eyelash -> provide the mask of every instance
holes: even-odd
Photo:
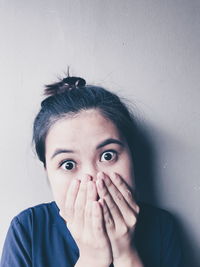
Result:
[[[66,159],[68,160],[64,160],[59,163],[59,167],[62,167],[63,164],[68,162],[72,162],[76,164],[78,164],[72,159]]]
[[[108,153],[109,152],[114,153],[114,160],[116,158],[117,159],[118,158],[118,154],[117,151],[110,149],[112,150],[107,150],[102,153],[100,157],[101,158],[103,154]],[[113,159],[109,160],[107,161],[112,161]]]
[[[112,150],[107,150],[103,152],[100,156],[100,162],[104,162],[105,161],[101,161],[101,159],[103,155],[104,154],[110,152],[114,154],[114,159],[113,157],[110,161],[109,159],[108,162],[115,160],[119,159],[118,158],[118,152],[114,150],[110,149]],[[62,167],[64,163],[71,162],[75,163],[76,166],[77,163],[72,159],[66,159],[68,160],[64,160],[59,163],[59,168],[60,168]],[[74,168],[70,170],[67,171],[72,171]]]

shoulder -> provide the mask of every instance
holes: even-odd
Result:
[[[36,259],[35,255],[39,255],[43,247],[40,245],[45,242],[45,240],[49,241],[49,235],[52,241],[52,235],[54,227],[54,222],[57,217],[58,209],[55,202],[51,202],[49,203],[45,203],[30,207],[22,211],[13,218],[9,227],[4,244],[0,266],[32,266],[32,258]]]
[[[163,209],[159,208],[143,203],[139,203],[140,211],[136,227],[136,243],[139,251],[143,258],[145,263],[148,265],[148,261],[153,260],[155,266],[159,266],[160,262],[162,266],[181,266],[181,249],[180,244],[179,230],[175,219],[173,215],[169,212]]]
[[[162,237],[171,235],[175,232],[177,228],[177,224],[174,216],[169,212],[164,209],[159,208],[145,203],[139,203],[140,211],[138,218],[138,222],[137,225],[138,231],[142,233],[147,232],[152,234],[150,235],[153,235],[161,238]]]
[[[172,221],[174,218],[172,214],[168,211],[164,209],[156,207],[153,206],[149,204],[139,202],[140,211],[140,215],[139,215],[142,219],[156,221]]]
[[[30,227],[34,224],[37,223],[46,222],[48,221],[53,223],[55,221],[56,215],[57,215],[59,211],[57,206],[55,202],[53,200],[52,202],[39,204],[35,206],[30,207],[22,211],[13,218],[11,222],[11,226],[24,225],[28,226],[26,227]]]

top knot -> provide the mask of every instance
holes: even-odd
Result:
[[[83,87],[86,85],[86,81],[82,78],[78,77],[73,77],[68,76],[59,82],[47,85],[46,84],[44,95],[48,96],[52,96],[57,95],[63,93],[67,91],[71,91],[73,88],[73,90],[79,88]]]

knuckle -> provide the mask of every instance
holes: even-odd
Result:
[[[117,182],[120,187],[123,183],[122,178],[121,180],[120,176]]]
[[[134,228],[137,222],[137,215],[133,210],[129,212],[128,215],[127,217],[126,215],[125,221],[126,225],[130,228]]]
[[[113,221],[109,216],[105,221],[105,224],[110,228],[112,228],[114,226]]]
[[[120,230],[122,231],[120,231],[122,236],[125,236],[129,231],[129,229],[127,225],[123,225]]]
[[[116,205],[114,203],[110,203],[109,208],[111,210],[115,210],[116,209]]]
[[[105,197],[105,198],[109,196],[108,190],[105,188],[104,187],[103,193],[103,197]]]
[[[126,197],[129,199],[132,199],[132,194],[130,190],[126,190],[125,195],[126,193]]]
[[[97,232],[101,232],[102,234],[103,230],[102,225],[96,225],[96,230]]]
[[[107,216],[105,217],[109,216],[109,211],[107,207],[104,207],[103,212],[104,210],[104,216]]]
[[[75,210],[79,212],[83,211],[83,207],[81,203],[77,203],[76,205],[75,203]]]
[[[119,174],[115,174],[114,178],[117,185],[121,186],[122,184],[123,186],[123,182]]]
[[[135,226],[137,221],[136,217],[133,215],[131,217],[130,215],[129,223],[129,227],[131,227],[131,228]]]
[[[117,193],[116,196],[116,197],[118,201],[122,201],[123,199],[123,197],[121,193]]]
[[[139,214],[140,210],[140,208],[137,204],[136,206],[136,213]]]

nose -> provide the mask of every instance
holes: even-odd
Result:
[[[96,181],[97,177],[97,173],[100,171],[98,167],[96,165],[92,164],[87,164],[87,165],[85,164],[82,168],[79,175],[80,175],[80,179],[82,179],[85,175],[89,175],[91,178],[91,180]]]

